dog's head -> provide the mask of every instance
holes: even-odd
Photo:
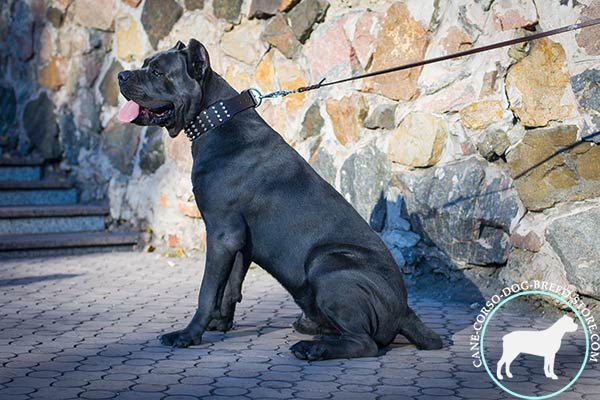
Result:
[[[566,332],[574,332],[578,329],[578,324],[570,317],[566,315],[565,315],[560,318],[559,322],[562,330]]]
[[[123,71],[118,74],[118,79],[121,93],[128,101],[119,114],[119,119],[123,122],[131,122],[138,125],[156,125],[164,127],[168,130],[170,136],[175,137],[184,128],[185,124],[193,119],[201,110],[205,83],[208,79],[211,71],[209,57],[205,47],[195,39],[191,39],[186,47],[181,41],[171,49],[159,52],[145,60],[140,69]]]

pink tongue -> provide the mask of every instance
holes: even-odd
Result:
[[[140,107],[135,101],[129,100],[123,107],[120,111],[118,115],[118,120],[124,123],[128,123],[134,120],[138,116]]]

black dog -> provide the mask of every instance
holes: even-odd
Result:
[[[424,325],[407,304],[407,295],[401,274],[389,251],[378,236],[344,198],[318,175],[253,109],[248,109],[215,128],[199,134],[192,144],[193,165],[192,178],[195,198],[207,229],[207,248],[205,272],[200,289],[198,307],[190,323],[185,329],[163,335],[159,340],[166,345],[185,347],[199,344],[206,329],[229,330],[232,326],[236,302],[241,301],[241,286],[250,263],[254,261],[276,278],[291,294],[306,316],[295,323],[296,330],[310,334],[333,334],[339,337],[297,343],[290,349],[298,358],[310,360],[375,356],[380,348],[389,345],[399,332],[421,349],[438,349],[443,346],[440,337]],[[207,52],[203,45],[192,39],[187,47],[180,42],[172,49],[160,52],[146,60],[141,69],[121,72],[119,78],[121,92],[129,101],[124,118],[138,125],[161,125],[174,137],[210,104],[239,95],[225,80],[211,69]]]

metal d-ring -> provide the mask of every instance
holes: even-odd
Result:
[[[260,91],[256,88],[250,88],[248,89],[247,89],[255,104],[255,108],[259,107],[261,104],[264,97]]]

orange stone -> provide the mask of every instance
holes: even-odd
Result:
[[[131,7],[136,8],[141,2],[141,0],[122,0],[122,2],[130,6]]]
[[[275,70],[272,61],[272,56],[270,51],[262,59],[257,66],[255,72],[254,76],[254,80],[261,91],[266,93],[274,90],[274,84]]]
[[[250,81],[247,74],[239,71],[235,66],[229,65],[226,71],[224,76],[226,81],[232,85],[236,90],[241,91],[246,89],[250,87]]]
[[[360,129],[367,114],[368,107],[362,95],[358,93],[354,93],[350,95],[339,100],[331,99],[326,102],[326,110],[332,122],[334,133],[340,143],[344,145],[350,143],[354,143],[358,141],[359,137]]]
[[[168,207],[169,205],[169,198],[167,196],[163,195],[161,195],[159,199],[159,205],[162,207]]]
[[[178,239],[177,235],[171,234],[169,234],[168,237],[168,246],[171,247],[177,247],[178,243]]]
[[[64,85],[66,78],[66,73],[67,63],[62,57],[58,56],[54,56],[50,61],[40,72],[40,84],[53,90],[57,90]]]
[[[201,218],[201,215],[197,206],[195,202],[181,201],[181,199],[178,203],[178,207],[181,213],[191,218]]]
[[[396,2],[389,7],[384,18],[380,34],[377,40],[372,62],[368,72],[381,70],[408,63],[419,61],[423,59],[430,40],[427,32],[421,24],[413,19],[406,5],[400,2]],[[423,67],[419,67],[366,79],[363,83],[363,89],[368,92],[377,93],[395,100],[408,100],[418,95],[417,82]]]
[[[451,26],[448,30],[448,34],[445,38],[440,41],[442,45],[448,54],[466,50],[472,47],[472,41],[468,35],[461,29],[460,29],[455,26]]]

